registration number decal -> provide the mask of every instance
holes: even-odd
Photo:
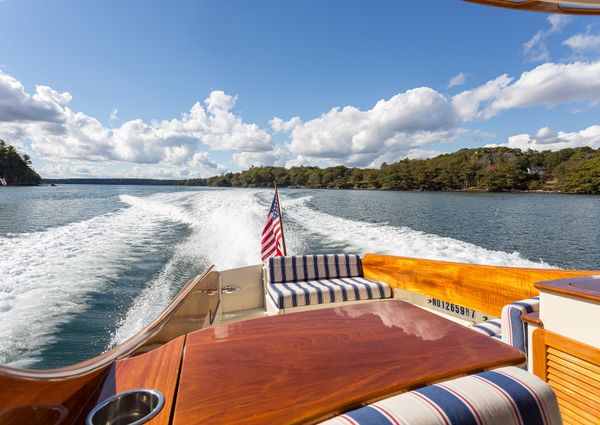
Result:
[[[462,316],[474,319],[476,311],[472,309],[461,306],[441,300],[433,298],[430,298],[426,301],[434,307]]]

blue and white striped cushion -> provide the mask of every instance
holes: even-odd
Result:
[[[491,337],[495,337],[499,338],[501,334],[501,319],[493,319],[472,325],[470,328],[478,332]]]
[[[501,317],[502,331],[502,341],[516,348],[527,354],[528,341],[527,340],[527,325],[520,319],[523,315],[534,312],[539,311],[539,297],[535,297],[505,305],[502,311]]]
[[[388,298],[392,296],[391,288],[386,284],[369,280],[361,277],[349,277],[351,278],[328,279],[313,280],[301,282],[291,282],[271,284],[267,285],[269,295],[277,307],[281,309],[303,306],[348,301]]]
[[[561,425],[562,422],[556,398],[550,386],[535,376],[519,368],[507,367],[436,384],[395,396],[345,414],[324,422],[328,425],[507,425]]]
[[[267,265],[267,276],[269,283],[279,283],[350,277],[359,277],[363,275],[361,261],[359,255],[349,254],[336,255],[319,255],[299,256],[273,257],[269,258]]]

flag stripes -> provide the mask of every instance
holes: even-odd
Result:
[[[285,255],[285,249],[283,237],[283,232],[281,219],[279,211],[279,201],[278,192],[276,188],[273,201],[267,217],[267,221],[263,229],[261,237],[261,257],[262,261],[266,261],[269,257],[279,257]]]

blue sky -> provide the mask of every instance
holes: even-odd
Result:
[[[70,0],[3,0],[0,9],[0,137],[33,156],[34,164],[44,177],[126,176],[153,177],[206,176],[259,164],[295,165],[299,164],[372,166],[409,157],[425,157],[458,149],[490,144],[549,149],[585,145],[600,147],[600,19],[587,17],[567,18],[482,7],[457,0],[405,1],[312,1],[161,1],[153,0],[85,2]]]

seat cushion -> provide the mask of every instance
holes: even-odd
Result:
[[[501,319],[493,319],[472,325],[470,328],[478,332],[496,339],[501,339]]]
[[[550,386],[537,377],[521,369],[514,367],[508,367],[464,377],[425,387],[395,396],[345,414],[324,422],[328,425],[387,425],[392,424],[413,425],[562,425],[556,397]]]
[[[272,257],[268,259],[267,265],[267,278],[269,283],[280,283],[351,277],[359,277],[363,276],[360,256],[352,254],[337,254],[333,255],[316,255],[300,256]]]
[[[279,309],[290,308],[302,306],[348,301],[388,298],[392,296],[391,288],[386,284],[369,280],[361,277],[348,277],[350,278],[328,279],[313,280],[301,282],[292,282],[268,284],[268,294]]]

